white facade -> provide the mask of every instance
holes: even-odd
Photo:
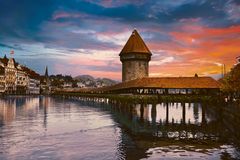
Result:
[[[28,87],[28,94],[40,94],[40,80],[29,78]]]
[[[77,82],[77,86],[80,88],[86,87],[85,86],[85,84],[81,82]]]
[[[73,85],[71,82],[65,82],[63,86],[65,88],[72,88],[72,84]]]
[[[25,72],[21,71],[17,71],[17,85],[22,86],[27,86],[28,80],[28,76]]]
[[[28,74],[22,70],[22,68],[19,64],[17,67],[17,71],[16,86],[16,93],[19,94],[27,94],[27,86],[29,78],[28,79]]]
[[[17,85],[23,86],[27,86],[28,81],[28,77],[27,72],[26,74],[23,70],[22,72],[22,68],[19,64],[17,67],[18,71],[17,69]]]

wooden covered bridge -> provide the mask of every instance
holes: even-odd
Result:
[[[168,95],[185,94],[183,95],[190,94],[195,94],[193,95],[199,94],[204,95],[215,94],[219,93],[220,89],[220,83],[212,78],[210,77],[159,77],[155,78],[151,77],[144,77],[146,78],[142,78],[129,81],[120,83],[112,86],[97,88],[88,88],[70,89],[66,89],[61,91],[68,92],[73,92],[91,94],[137,94],[160,95]]]

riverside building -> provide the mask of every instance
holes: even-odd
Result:
[[[8,59],[5,54],[4,58],[0,58],[0,94],[40,94],[40,75],[38,74],[34,71],[24,66],[23,66],[16,62],[14,58],[10,58]]]

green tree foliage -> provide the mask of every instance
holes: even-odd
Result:
[[[223,79],[222,82],[222,86],[221,88],[223,92],[228,94],[231,95],[239,97],[240,95],[240,64],[239,64],[233,68]]]
[[[51,86],[55,87],[62,88],[64,83],[65,82],[69,83],[70,82],[74,84],[75,86],[77,82],[69,75],[65,75],[65,76],[61,74],[57,74],[59,75],[52,75],[50,76]]]

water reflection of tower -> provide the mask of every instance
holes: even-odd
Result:
[[[40,109],[43,109],[43,124],[45,128],[47,127],[47,123],[48,109],[50,102],[50,97],[42,97],[42,95],[39,99],[40,102],[39,103]]]
[[[46,84],[45,93],[48,94],[50,93],[50,81],[48,73],[48,68],[46,65],[45,75],[44,80]]]
[[[115,133],[116,131],[115,136],[118,136],[117,153],[118,157],[120,157],[120,159],[137,159],[146,158],[146,152],[145,148],[141,148],[135,149],[137,147],[135,142],[135,138],[137,139],[133,133],[138,133],[139,129],[139,126],[144,127],[144,114],[145,116],[144,109],[146,112],[147,108],[147,104],[137,104],[133,105],[133,103],[128,110],[124,110],[127,112],[122,112],[119,110],[114,109],[113,112],[115,112],[113,117],[114,121],[118,122],[118,123],[122,124],[124,129],[119,130],[119,128],[116,128]],[[127,107],[124,105],[120,104],[120,108],[122,108]],[[136,117],[141,117],[140,119]],[[116,107],[118,106],[114,106],[114,108]]]
[[[127,131],[123,130],[119,133],[119,141],[117,150],[117,154],[120,160],[121,159],[138,159],[147,158],[147,153],[146,153],[148,148],[142,147],[138,147],[136,142],[140,139],[136,138],[135,138],[134,134],[129,133],[131,132],[125,132]]]

